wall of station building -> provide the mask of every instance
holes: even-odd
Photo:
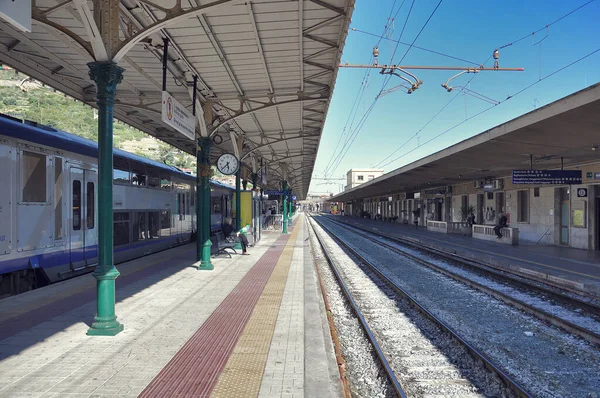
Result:
[[[472,181],[445,187],[427,189],[416,192],[403,192],[346,203],[346,214],[359,215],[361,211],[367,211],[374,217],[379,214],[382,218],[396,218],[393,222],[413,224],[417,218],[413,212],[416,208],[420,208],[419,225],[425,225],[428,220],[462,222],[461,209],[464,205],[472,205],[475,209],[475,220],[477,224],[496,225],[499,211],[503,211],[509,219],[509,226],[519,228],[519,240],[523,243],[566,246],[583,249],[600,250],[600,164],[579,167],[583,176],[582,185],[513,185],[511,176],[498,177],[503,182],[495,189],[486,190],[476,187]]]

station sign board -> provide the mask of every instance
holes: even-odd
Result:
[[[574,185],[582,183],[582,170],[513,170],[512,177],[512,184],[545,185],[555,184],[564,185]]]
[[[263,194],[266,195],[275,196],[279,196],[283,195],[283,191],[281,190],[264,190]]]
[[[195,140],[195,133],[196,119],[192,112],[191,112],[182,105],[166,91],[162,91],[162,121],[175,129],[191,140]]]
[[[0,17],[18,29],[24,32],[32,32],[32,0],[22,0],[16,1],[4,0],[0,0]]]

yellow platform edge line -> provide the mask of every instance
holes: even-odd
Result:
[[[242,333],[211,395],[214,398],[230,398],[257,397],[259,393],[267,360],[271,349],[271,344],[284,292],[299,231],[303,226],[299,223],[293,230],[279,259]]]

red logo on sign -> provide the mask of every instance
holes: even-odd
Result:
[[[167,101],[167,116],[169,120],[171,120],[173,116],[173,106],[171,97],[169,97]]]

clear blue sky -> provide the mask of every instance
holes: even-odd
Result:
[[[380,91],[386,77],[372,69],[363,95],[354,113],[352,107],[365,75],[365,70],[340,68],[321,141],[310,189],[310,193],[339,192],[345,181],[320,181],[331,158],[337,155],[349,135],[357,134],[339,165],[328,168],[327,177],[342,179],[349,169],[373,167],[404,144],[397,152],[377,168],[383,168],[386,173],[519,116],[600,81],[600,51],[541,82],[426,144],[430,139],[493,105],[461,93],[427,127],[423,127],[458,91],[448,93],[440,85],[457,72],[445,71],[414,71],[423,84],[411,95],[399,91],[380,97],[361,129],[356,126]],[[470,84],[471,90],[497,101],[501,101],[559,69],[600,48],[600,0],[595,1],[531,37],[531,33],[549,24],[582,5],[589,0],[476,1],[472,0],[452,1],[444,0],[416,41],[415,45],[478,63],[488,60],[486,67],[493,67],[492,50],[529,35],[526,39],[500,50],[499,67],[524,67],[525,72],[479,72]],[[379,35],[383,32],[393,4],[395,14],[403,0],[357,0],[342,58],[343,63],[364,64],[372,62],[372,50],[379,38],[351,30],[356,29]],[[401,41],[411,44],[440,0],[415,1]],[[474,66],[467,63],[411,48],[401,65]],[[395,18],[390,38],[398,40],[413,0],[406,0]],[[379,64],[389,64],[396,43],[383,39],[379,45]],[[451,82],[452,87],[466,84],[474,75],[465,74]],[[409,47],[400,43],[392,63],[398,63]],[[392,88],[403,81],[393,76],[385,88]],[[346,122],[355,116],[354,125]],[[409,139],[422,129],[416,138]]]

